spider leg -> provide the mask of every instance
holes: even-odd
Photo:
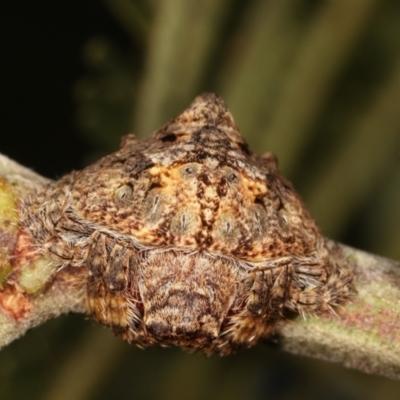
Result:
[[[260,270],[253,273],[253,284],[246,305],[248,312],[255,317],[261,317],[268,322],[273,322],[282,314],[282,310],[289,295],[292,276],[292,269],[290,265],[286,265],[277,267]]]
[[[130,331],[132,328],[132,313],[129,307],[127,292],[129,279],[129,267],[130,263],[129,252],[123,244],[117,242],[105,234],[97,232],[92,234],[88,252],[87,263],[89,270],[89,274],[87,283],[88,305],[89,311],[97,321],[110,327],[115,334],[129,340],[131,336]]]

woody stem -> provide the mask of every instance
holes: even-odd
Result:
[[[282,322],[279,329],[282,349],[290,352],[341,363],[348,367],[393,378],[400,378],[400,263],[341,245],[352,266],[357,293],[349,303],[335,310],[336,314],[328,313],[304,319],[300,316],[292,320]],[[56,261],[34,256],[28,251],[31,245],[31,238],[21,231],[19,224],[18,204],[24,196],[35,196],[35,191],[48,181],[0,154],[0,347],[3,347],[24,334],[27,330],[61,314],[69,312],[86,312],[85,293],[86,270],[77,268],[65,268],[60,270]]]

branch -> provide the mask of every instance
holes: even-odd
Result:
[[[357,293],[350,303],[336,310],[336,314],[329,313],[306,319],[300,317],[281,323],[279,333],[283,349],[295,353],[341,363],[348,367],[393,378],[400,378],[400,263],[344,246],[340,245],[351,262],[354,273]],[[69,312],[86,312],[85,294],[86,270],[78,268],[60,268],[54,260],[32,255],[30,239],[19,229],[17,207],[19,200],[25,196],[30,195],[48,181],[0,154],[0,348],[21,336],[29,329],[61,314]]]
[[[53,260],[29,254],[30,238],[25,236],[20,230],[18,221],[19,217],[17,207],[18,203],[22,198],[31,194],[48,180],[21,166],[4,156],[0,154],[0,348],[8,344],[24,334],[27,330],[61,314],[71,312],[85,312],[84,292],[86,271],[76,268],[59,270],[59,265]]]
[[[332,314],[321,315],[315,318],[304,319],[298,318],[292,322],[285,323],[280,332],[282,336],[282,348],[290,352],[341,363],[347,367],[353,368],[366,372],[398,379],[400,378],[400,263],[345,246],[341,245],[346,255],[352,262],[357,293],[350,303],[336,311],[336,315]]]

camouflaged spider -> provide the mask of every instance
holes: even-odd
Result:
[[[148,140],[137,140],[132,134],[123,138],[121,149],[79,172],[73,172],[57,182],[53,182],[23,204],[23,225],[36,242],[38,251],[51,254],[67,266],[84,266],[88,268],[87,291],[89,313],[124,339],[142,345],[178,345],[211,353],[227,354],[241,345],[253,345],[258,339],[269,336],[288,310],[306,314],[328,310],[347,299],[353,289],[351,272],[344,257],[339,252],[332,258],[330,248],[290,183],[279,174],[274,155],[257,156],[252,153],[243,139],[222,99],[213,94],[204,94],[196,99],[187,110],[157,131]]]

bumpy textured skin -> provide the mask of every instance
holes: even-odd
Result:
[[[339,251],[330,249],[291,184],[279,174],[274,155],[257,156],[252,153],[243,139],[222,99],[213,94],[204,94],[196,99],[189,108],[146,140],[136,140],[132,134],[123,138],[121,149],[79,172],[74,172],[51,184],[21,205],[24,227],[34,238],[39,252],[49,252],[67,265],[88,267],[89,272],[87,286],[89,312],[100,322],[110,327],[116,334],[129,341],[145,346],[154,344],[183,346],[211,353],[227,354],[241,345],[251,345],[270,334],[287,312],[311,314],[330,309],[346,300],[353,290],[352,275],[346,261]]]

